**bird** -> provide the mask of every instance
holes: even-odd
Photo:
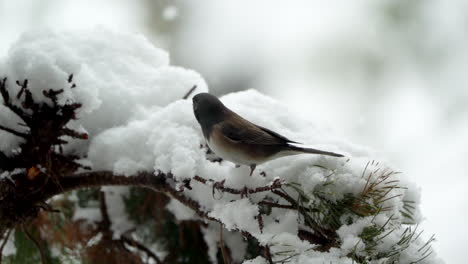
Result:
[[[200,125],[203,135],[208,146],[215,154],[225,160],[231,161],[237,165],[245,165],[250,166],[250,175],[251,177],[257,165],[281,157],[305,153],[324,155],[336,157],[344,157],[344,155],[336,153],[300,146],[301,144],[267,128],[255,124],[247,120],[228,108],[215,96],[209,93],[198,93],[192,98],[194,115]]]

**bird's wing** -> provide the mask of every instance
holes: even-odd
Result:
[[[299,145],[299,142],[293,141],[278,133],[264,127],[257,125],[256,125],[258,128],[271,135],[272,136],[282,139],[285,143],[298,143]]]
[[[250,144],[263,145],[284,145],[290,142],[294,142],[279,134],[266,128],[256,125],[244,119],[239,116],[235,116],[237,117],[224,122],[220,123],[222,133],[228,138],[234,141],[239,142]]]

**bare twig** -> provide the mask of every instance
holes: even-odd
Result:
[[[195,211],[199,217],[218,222],[220,222],[218,219],[208,216],[208,212],[204,211],[200,206],[198,202],[186,196],[174,188],[168,175],[160,172],[156,174],[153,172],[140,172],[132,176],[116,175],[110,171],[95,171],[91,172],[87,172],[66,176],[58,177],[57,182],[51,181],[44,185],[41,192],[35,193],[27,197],[28,199],[33,201],[46,200],[56,195],[70,191],[90,187],[113,186],[130,186],[141,187],[164,193],[169,196],[177,200]]]
[[[263,233],[264,224],[263,219],[262,213],[259,213],[257,216],[257,220],[259,227],[260,233]]]
[[[30,117],[25,114],[20,108],[12,103],[11,100],[8,90],[6,88],[6,84],[7,78],[3,78],[0,82],[0,92],[2,96],[4,105],[8,108],[24,121],[27,125],[29,123],[30,119]]]
[[[265,245],[264,249],[265,255],[266,258],[269,264],[274,264],[273,260],[272,259],[270,248],[268,245]]]
[[[101,191],[99,193],[100,211],[102,216],[102,220],[99,223],[99,228],[103,234],[103,236],[107,239],[112,239],[111,221],[109,217],[108,212],[106,201],[105,192]]]
[[[248,189],[250,188],[240,190],[224,186],[223,182],[216,182],[210,179],[205,179],[197,175],[192,178],[196,181],[197,181],[206,185],[211,184],[213,188],[221,191],[233,194],[240,194],[240,195],[257,193],[261,192],[272,191],[276,189],[281,188],[282,184],[282,180],[276,179],[270,184],[266,186],[259,187],[252,189]]]
[[[155,253],[154,253],[144,245],[141,243],[137,241],[132,239],[129,237],[125,235],[122,235],[120,239],[121,239],[121,241],[137,249],[146,253],[149,257],[154,259],[154,261],[158,264],[163,264],[163,263]]]
[[[296,209],[296,207],[292,205],[285,205],[277,203],[266,201],[261,201],[257,204],[261,205],[265,205],[270,207],[286,209],[290,209],[292,210]]]
[[[290,196],[283,191],[279,190],[272,190],[272,194],[273,193],[281,197],[290,203],[292,206],[297,208],[299,206],[295,200]]]
[[[88,139],[88,134],[86,133],[81,133],[71,129],[67,128],[63,128],[61,132],[62,132],[63,135],[66,135],[74,138],[81,139]]]
[[[197,87],[197,85],[194,85],[183,97],[182,99],[187,99],[194,91]]]
[[[19,137],[26,138],[27,138],[28,135],[24,133],[20,132],[17,131],[7,127],[0,125],[0,130],[3,130]]]
[[[105,192],[101,191],[99,193],[100,209],[102,216],[102,221],[105,226],[110,226],[111,224],[111,222],[108,214],[106,201]]]

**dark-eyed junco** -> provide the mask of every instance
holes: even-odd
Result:
[[[326,155],[337,157],[343,157],[343,155],[331,152],[298,146],[299,143],[291,140],[273,131],[255,124],[243,118],[229,109],[216,97],[208,93],[200,93],[193,97],[193,107],[195,116],[201,127],[206,141],[210,149],[217,155],[224,159],[228,160],[237,164],[250,166],[251,170],[250,174],[251,176],[257,165],[276,158],[303,153],[308,153]]]

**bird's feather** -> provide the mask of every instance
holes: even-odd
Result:
[[[233,112],[232,118],[226,120],[220,124],[222,133],[231,140],[247,144],[258,145],[286,145],[287,143],[294,142],[283,136],[275,132],[263,127],[254,124],[234,113]]]

